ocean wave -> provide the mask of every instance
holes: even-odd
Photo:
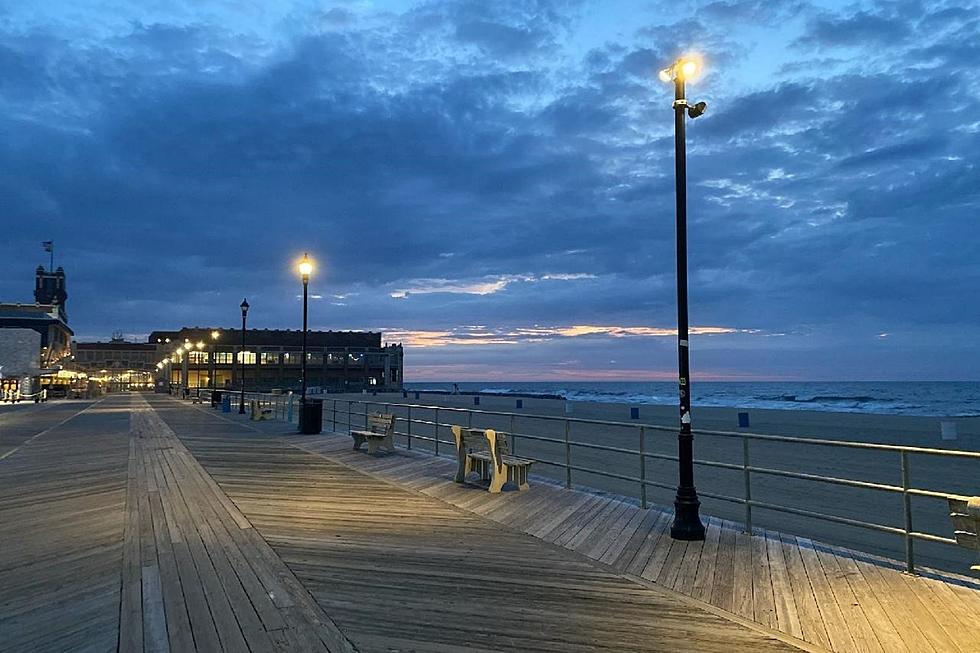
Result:
[[[764,409],[951,417],[980,417],[980,384],[963,382],[749,382],[740,383],[704,382],[693,384],[693,401],[695,409],[699,406],[745,409]],[[572,402],[617,403],[631,405],[677,405],[677,385],[669,382],[522,382],[510,381],[497,384],[490,382],[458,383],[460,393],[535,398],[560,398]],[[408,389],[442,393],[451,393],[454,383],[430,383],[409,384]]]
[[[816,395],[812,396],[786,395],[778,396],[765,396],[759,397],[759,399],[781,401],[797,403],[846,403],[857,404],[877,402],[882,402],[886,403],[895,401],[895,399],[865,395]]]

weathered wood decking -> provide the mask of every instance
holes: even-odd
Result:
[[[241,424],[215,425],[213,414],[173,407],[172,402],[160,412],[188,448],[360,650],[471,651],[742,651],[793,650],[761,629],[748,628],[700,608],[670,592],[634,583],[578,554],[510,529],[427,495],[388,483],[316,454],[293,447],[282,439],[259,435],[243,438]]]
[[[840,651],[980,651],[980,583],[952,574],[905,575],[899,562],[757,528],[753,537],[743,532],[740,524],[709,518],[707,538],[703,543],[676,542],[667,536],[671,513],[643,509],[615,497],[571,491],[538,480],[532,492],[492,496],[484,491],[452,482],[454,467],[452,460],[399,449],[399,455],[376,459],[350,450],[346,435],[287,436],[287,441],[388,481],[441,500],[511,528],[576,551],[629,576],[650,581],[825,649]],[[277,424],[258,427],[267,432],[282,432]]]
[[[153,651],[351,651],[350,645],[279,558],[143,400],[135,395],[111,397],[55,426],[21,438],[19,448],[9,450],[0,471],[0,651],[92,650]]]
[[[693,543],[672,540],[668,535],[671,513],[654,509],[645,510],[615,497],[572,491],[538,480],[531,492],[497,495],[451,482],[456,468],[451,460],[399,449],[399,455],[376,459],[349,451],[344,437],[305,436],[289,438],[294,444],[389,481],[439,499],[514,529],[578,552],[629,575],[639,577],[827,649],[838,651],[980,652],[980,584],[954,575],[912,576],[902,572],[901,563],[757,528],[751,537],[738,524],[709,517],[706,541]]]
[[[722,651],[791,650],[793,641],[814,651],[980,651],[980,591],[902,573],[883,561],[771,532],[741,533],[735,524],[710,519],[705,543],[674,542],[666,534],[670,513],[642,509],[613,497],[570,491],[537,481],[529,492],[495,495],[453,483],[454,461],[405,451],[380,459],[350,451],[349,435],[297,436],[283,423],[249,423],[166,397],[116,396],[59,414],[46,407],[33,432],[20,415],[9,430],[0,421],[0,584],[0,651],[51,650],[217,650],[620,651],[679,650]]]
[[[0,422],[1,438],[7,445],[0,463],[0,651],[113,650],[118,638],[120,560],[125,509],[129,422],[128,413],[70,407],[40,407],[35,430],[25,423],[26,412],[18,412],[15,420]]]

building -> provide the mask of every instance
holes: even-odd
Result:
[[[157,371],[156,364],[161,358],[155,344],[127,341],[117,332],[109,342],[74,342],[72,367],[75,371],[83,372],[93,381],[98,382],[112,390],[145,389],[153,386]]]
[[[40,334],[35,330],[28,328],[0,328],[0,384],[1,396],[6,397],[10,391],[18,392],[22,395],[29,395],[32,391],[30,379],[40,373]]]
[[[241,331],[236,329],[216,329],[195,327],[172,331],[154,331],[147,340],[157,348],[160,378],[174,386],[193,388],[239,388],[241,371],[237,362],[242,362],[247,388],[251,390],[300,390],[302,375],[302,330],[246,330],[244,352],[241,345]],[[307,387],[329,392],[358,391],[364,389],[400,389],[402,385],[403,350],[401,345],[382,345],[382,334],[377,332],[354,332],[310,331],[307,335]]]
[[[5,333],[2,340],[6,343],[0,350],[0,373],[5,379],[5,386],[17,382],[22,389],[28,378],[35,378],[42,385],[68,385],[55,380],[59,378],[57,373],[70,361],[72,332],[67,323],[65,279],[65,272],[61,267],[51,273],[40,266],[36,269],[35,292],[35,303],[0,303],[0,332],[11,330],[16,333]],[[32,346],[35,342],[38,348],[35,367],[18,372],[19,378],[15,381],[13,371],[15,367],[21,368],[23,361],[30,357],[24,348]],[[27,342],[24,330],[35,332],[39,337]]]

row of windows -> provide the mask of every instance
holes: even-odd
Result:
[[[157,353],[150,351],[98,351],[79,349],[75,355],[76,360],[81,361],[122,360],[149,362],[155,361],[157,357]]]
[[[281,362],[285,365],[299,365],[302,361],[302,352],[260,352],[259,359],[262,365],[277,365]],[[230,364],[235,361],[251,365],[256,364],[256,352],[246,351],[235,354],[228,352],[214,352],[215,364]],[[209,352],[203,351],[190,351],[188,361],[192,365],[209,364]],[[344,365],[344,353],[327,353],[326,358],[327,365]],[[308,365],[322,365],[324,361],[324,354],[317,352],[307,352],[307,361]],[[347,358],[350,366],[360,366],[364,364],[366,354],[360,353],[350,353]],[[384,356],[374,355],[367,355],[368,364],[374,366],[384,366]]]

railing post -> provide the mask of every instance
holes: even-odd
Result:
[[[905,531],[906,566],[908,574],[915,574],[914,551],[913,539],[911,535],[913,527],[912,522],[911,497],[909,493],[910,485],[910,472],[908,454],[906,451],[901,451],[901,476],[903,491],[904,523]]]
[[[347,420],[347,430],[349,431],[353,428],[352,421],[352,407],[353,401],[348,399]]]
[[[571,451],[569,435],[570,435],[570,421],[566,418],[564,422],[565,461],[566,477],[565,487],[570,490],[572,481],[571,456]]]
[[[412,407],[409,405],[407,408],[407,449],[411,450],[411,442],[412,416],[411,418]]]
[[[368,429],[368,402],[364,402],[364,426],[363,424],[364,429]]]
[[[515,418],[514,414],[511,414],[510,419],[510,436],[511,434],[510,443],[510,451],[511,455],[517,455],[516,445],[515,426]]]
[[[743,465],[744,487],[745,511],[745,532],[751,535],[753,531],[752,524],[751,499],[751,476],[749,468],[750,464],[749,445],[749,439],[744,435],[742,436],[743,444]]]
[[[439,455],[439,410],[437,407],[435,410],[435,416],[434,420],[435,424],[434,449],[436,457]]]
[[[335,433],[337,429],[337,401],[338,400],[334,399],[332,409],[332,421],[333,427],[332,429]]]
[[[472,411],[467,410],[468,416],[468,420],[467,424],[468,428],[472,428],[472,419],[473,415]]]
[[[641,508],[645,510],[648,506],[647,501],[646,471],[645,460],[645,427],[641,426],[639,432],[639,436],[640,490],[640,496]]]

